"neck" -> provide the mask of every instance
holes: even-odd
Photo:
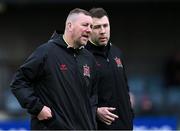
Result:
[[[100,46],[95,43],[90,39],[90,41],[89,39],[90,43],[96,46]]]
[[[63,38],[65,42],[68,46],[68,49],[70,47],[75,48],[73,42],[74,41],[70,39],[71,37],[65,33],[64,32]]]

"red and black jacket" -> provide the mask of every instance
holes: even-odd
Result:
[[[133,127],[133,112],[131,106],[129,92],[129,88],[127,83],[127,79],[123,62],[122,55],[121,51],[116,47],[110,43],[109,42],[107,46],[97,46],[89,42],[86,46],[87,49],[95,56],[96,60],[97,67],[99,79],[98,96],[98,107],[114,107],[117,109],[113,112],[119,116],[119,118],[109,126],[99,121],[98,122],[98,129],[122,129],[131,130]]]
[[[11,87],[12,91],[17,98],[23,108],[26,108],[31,115],[31,129],[35,130],[38,129],[66,129],[79,130],[81,129],[86,130],[91,130],[96,129],[96,120],[95,120],[97,101],[97,90],[96,65],[95,60],[93,56],[90,52],[83,48],[79,49],[67,48],[67,45],[63,39],[61,35],[55,32],[50,40],[46,43],[37,48],[25,62],[18,70],[15,75],[11,83]],[[49,120],[42,121],[38,121],[37,116],[41,110],[44,105],[48,106],[52,110],[53,118]]]

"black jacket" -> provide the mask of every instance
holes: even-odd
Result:
[[[12,91],[17,98],[23,108],[26,108],[31,115],[31,129],[71,129],[75,130],[78,129],[96,129],[95,113],[97,104],[96,74],[95,65],[96,67],[95,60],[92,54],[83,48],[79,49],[67,48],[67,44],[63,40],[62,36],[55,32],[50,40],[46,43],[37,48],[32,54],[18,70],[15,75],[14,79],[11,83],[11,87]],[[53,118],[49,120],[38,121],[37,116],[44,105],[48,106],[52,110]]]
[[[109,126],[99,121],[98,122],[98,129],[124,129],[129,130],[133,128],[133,112],[131,106],[129,94],[129,89],[126,76],[121,52],[118,48],[109,43],[108,44],[107,46],[96,46],[92,44],[89,42],[86,47],[89,51],[93,53],[93,55],[96,57],[96,61],[98,69],[98,73],[100,81],[99,82],[100,86],[98,88],[98,107],[106,107],[106,106],[110,107],[114,107],[117,109],[113,112],[119,116],[119,118]]]

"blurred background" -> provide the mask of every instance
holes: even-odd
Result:
[[[0,0],[0,130],[10,130],[14,129],[19,130],[29,130],[29,116],[24,109],[22,109],[13,95],[11,94],[9,85],[16,70],[32,52],[37,47],[47,41],[55,30],[59,30],[63,32],[66,18],[70,10],[77,7],[88,10],[93,7],[103,7],[109,14],[111,26],[111,40],[113,44],[118,46],[123,51],[125,58],[127,74],[135,115],[134,126],[134,130],[139,130],[148,129],[173,130],[180,129],[180,44],[180,2],[177,0]]]

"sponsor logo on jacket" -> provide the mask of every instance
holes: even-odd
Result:
[[[116,57],[114,59],[117,65],[117,67],[123,67],[122,63],[120,58]]]
[[[83,68],[83,75],[86,76],[90,77],[90,67],[86,65],[84,65]]]

